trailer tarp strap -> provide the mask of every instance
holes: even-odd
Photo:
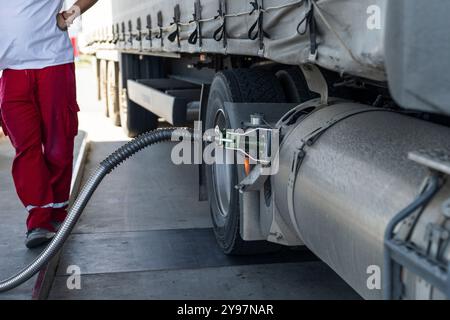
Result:
[[[225,49],[227,47],[227,43],[226,22],[226,15],[227,13],[226,0],[220,0],[219,5],[218,15],[214,18],[217,19],[221,19],[222,23],[218,29],[214,32],[213,38],[218,42],[223,40],[223,45]]]
[[[113,44],[117,44],[118,40],[119,42],[120,36],[120,28],[119,24],[115,24],[117,25],[113,26],[113,37],[112,42]]]
[[[133,44],[134,35],[133,34],[133,27],[132,22],[130,19],[128,22],[128,28],[129,34],[128,43]]]
[[[140,17],[138,18],[136,23],[137,23],[136,27],[137,31],[138,31],[136,36],[136,40],[140,42],[142,41],[142,21]]]
[[[147,38],[145,39],[150,41],[150,47],[152,47],[152,19],[150,14],[148,14],[146,18],[147,24],[146,28],[147,28],[148,32],[147,30],[148,33],[146,37]]]
[[[193,20],[189,23],[195,22],[196,26],[195,30],[191,34],[188,39],[188,43],[194,45],[198,42],[199,42],[199,46],[202,47],[202,42],[201,23],[200,21],[202,17],[201,16],[201,4],[200,0],[197,0],[194,5],[195,7],[195,11],[193,15]]]
[[[180,6],[179,4],[174,7],[174,14],[173,23],[171,23],[171,26],[175,25],[176,26],[175,31],[171,33],[168,37],[168,40],[171,42],[175,42],[173,41],[177,40],[178,47],[181,47],[180,34],[180,25],[181,15]]]
[[[314,15],[314,5],[311,3],[315,0],[309,0],[309,8],[302,20],[301,20],[297,26],[297,31],[299,35],[305,35],[309,29],[310,43],[310,60],[315,60],[317,56],[317,26],[316,21]],[[300,28],[304,25],[303,29]]]
[[[125,22],[122,22],[121,27],[121,35],[119,41],[121,42],[125,42],[126,40],[126,29]]]
[[[264,11],[262,3],[259,2],[259,0],[256,0],[249,3],[253,6],[253,8],[249,15],[253,15],[256,11],[258,14],[258,16],[255,22],[250,28],[248,32],[248,37],[250,40],[254,40],[259,39],[260,43],[260,49],[264,49],[264,38],[270,38],[269,34],[268,33],[264,31],[263,25],[264,17]]]
[[[160,34],[156,35],[156,38],[161,40],[161,49],[164,45],[163,34],[163,20],[162,11],[159,11],[157,14],[157,22],[159,29],[159,33]]]

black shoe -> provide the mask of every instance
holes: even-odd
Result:
[[[35,228],[37,229],[30,230],[27,234],[25,242],[26,247],[30,249],[38,247],[51,241],[55,235],[55,232],[40,228]]]
[[[63,224],[63,222],[52,221],[51,224],[55,230],[55,233],[59,231],[60,228]]]

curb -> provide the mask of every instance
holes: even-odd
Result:
[[[43,300],[47,299],[50,292],[59,262],[61,249],[55,256],[38,274],[37,279],[34,285],[32,295],[32,300]],[[81,141],[78,154],[74,160],[70,198],[70,203],[73,203],[81,186],[81,183],[83,176],[85,162],[89,149],[90,143],[86,132],[80,131],[78,135],[82,135]]]

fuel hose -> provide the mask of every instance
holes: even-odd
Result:
[[[45,266],[60,250],[72,231],[92,196],[104,178],[121,164],[140,151],[152,145],[162,142],[173,141],[174,132],[179,140],[189,141],[194,139],[190,129],[182,128],[165,128],[146,133],[139,136],[118,149],[104,160],[90,177],[80,192],[73,204],[70,208],[66,219],[52,240],[44,250],[40,253],[38,257],[25,267],[14,275],[0,282],[0,292],[8,291],[22,284],[31,278]]]

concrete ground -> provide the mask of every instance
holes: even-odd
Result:
[[[31,262],[40,252],[43,248],[39,248],[32,250],[28,250],[24,244],[26,229],[25,223],[27,216],[27,212],[18,198],[15,189],[11,174],[11,167],[15,153],[8,138],[4,137],[0,137],[0,217],[2,222],[0,225],[0,281],[12,275]],[[11,291],[4,293],[0,293],[0,300],[7,299],[31,299],[37,276],[35,276],[21,286]],[[76,161],[85,133],[80,132],[75,142],[75,147],[74,162]]]
[[[0,216],[2,223],[0,223],[0,277],[2,280],[8,277],[33,260],[33,258],[40,252],[35,250],[31,251],[26,249],[24,242],[26,230],[25,221],[28,214],[17,197],[11,174],[11,166],[14,155],[14,151],[7,138],[0,138]],[[7,293],[0,294],[0,299],[30,299],[35,280],[35,277],[20,287]]]
[[[197,179],[197,168],[193,166],[174,166],[170,160],[171,144],[161,144],[141,152],[107,177],[92,198],[75,230],[65,246],[49,299],[286,299],[359,299],[358,295],[331,270],[307,251],[288,251],[276,254],[250,257],[228,257],[223,255],[216,244],[212,230],[207,202],[198,202]],[[107,155],[126,141],[120,129],[113,127],[103,115],[99,104],[95,100],[95,84],[89,68],[78,69],[80,103],[82,110],[80,117],[82,128],[90,133],[91,146],[86,167],[85,179]],[[67,284],[72,279],[67,271],[75,265],[81,272],[81,289],[69,290]]]

